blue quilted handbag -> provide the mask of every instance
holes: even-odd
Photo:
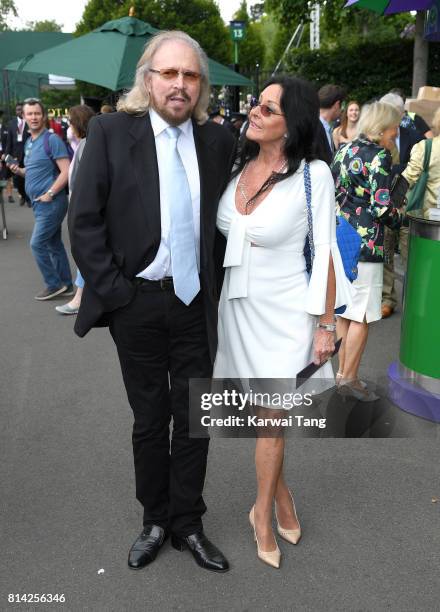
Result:
[[[337,242],[346,276],[352,282],[357,278],[358,272],[357,268],[361,247],[362,238],[343,216],[336,216],[336,234]],[[313,236],[313,221],[311,205],[311,189],[310,168],[307,162],[304,167],[304,183],[306,196],[307,210],[308,234],[304,248],[304,254],[307,272],[311,274],[315,252]],[[346,310],[346,306],[341,306],[335,310],[335,314],[341,314]]]
[[[344,268],[345,273],[348,279],[352,282],[358,277],[358,264],[361,247],[361,237],[349,222],[342,216],[336,216],[336,234],[337,242]]]

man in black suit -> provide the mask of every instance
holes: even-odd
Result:
[[[92,120],[69,208],[69,225],[73,255],[85,279],[85,287],[74,331],[83,337],[91,327],[108,323],[117,348],[128,398],[134,414],[133,444],[137,497],[144,509],[143,530],[129,551],[129,568],[138,569],[153,561],[169,532],[174,547],[180,550],[189,549],[200,566],[215,571],[226,571],[229,566],[224,556],[204,535],[201,517],[206,509],[202,496],[209,440],[189,438],[189,378],[210,378],[217,344],[217,306],[222,247],[216,228],[216,213],[219,199],[229,179],[234,157],[235,140],[228,131],[206,119],[209,94],[207,59],[197,42],[182,32],[165,32],[152,39],[138,63],[134,87],[118,104],[119,112],[100,116]],[[168,428],[173,418],[173,434],[170,442]]]
[[[7,144],[8,132],[7,126],[4,124],[3,117],[4,114],[3,109],[0,109],[0,179],[4,180],[8,178],[8,171],[6,166],[3,162],[5,155],[6,148]]]
[[[403,226],[398,230],[392,230],[385,227],[384,247],[385,257],[383,279],[382,304],[382,318],[386,318],[392,315],[397,305],[397,293],[395,287],[394,256],[397,242],[399,242],[400,253],[404,267],[406,268],[408,249],[408,227]],[[400,124],[396,141],[396,149],[391,152],[393,157],[392,176],[396,176],[404,171],[410,159],[412,148],[416,143],[425,138],[423,134],[416,130],[408,127],[403,127]],[[390,104],[396,107],[403,117],[405,112],[403,99],[396,93],[390,92],[382,97],[380,101]]]
[[[320,106],[320,125],[317,134],[316,148],[318,156],[330,166],[335,150],[332,134],[333,122],[340,118],[342,111],[342,103],[346,96],[344,89],[338,85],[326,84],[319,89],[318,94]]]
[[[23,102],[16,103],[16,116],[11,119],[8,125],[8,135],[5,154],[9,154],[19,161],[19,167],[24,167],[24,145],[29,135],[28,127],[23,117]],[[27,199],[25,188],[25,181],[23,177],[17,174],[15,174],[13,178],[14,185],[21,197],[20,206],[24,205]]]

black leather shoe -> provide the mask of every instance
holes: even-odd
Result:
[[[229,563],[220,550],[208,540],[203,531],[200,531],[185,537],[181,537],[174,535],[171,536],[171,542],[173,547],[178,550],[182,551],[188,548],[192,554],[197,564],[202,568],[218,572],[225,572],[229,570]]]
[[[166,533],[162,527],[156,525],[146,526],[131,548],[128,557],[128,566],[132,569],[141,569],[155,560],[157,554],[167,537]]]

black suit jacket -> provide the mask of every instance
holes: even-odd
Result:
[[[83,336],[94,326],[106,325],[106,314],[129,303],[135,295],[134,277],[154,260],[161,240],[159,177],[154,136],[149,116],[139,117],[119,112],[98,116],[90,122],[87,140],[70,200],[68,222],[73,256],[85,280],[85,287],[74,330],[79,336]],[[235,142],[229,131],[214,123],[208,122],[201,126],[193,122],[193,132],[199,167],[201,194],[200,198],[201,282],[211,354],[215,354],[217,338],[217,309],[224,242],[216,230],[216,214],[219,199],[228,182],[234,158]]]
[[[330,167],[333,157],[333,150],[330,148],[329,143],[325,129],[320,120],[318,120],[318,125],[316,134],[315,145],[315,151],[319,159],[324,160]]]
[[[29,135],[29,131],[26,122],[23,129],[22,137],[22,141],[20,143],[17,139],[18,117],[13,117],[10,121],[8,125],[8,134],[6,148],[6,153],[11,155],[19,161],[20,165],[24,164],[23,163],[24,155],[24,144],[27,139]]]
[[[1,147],[0,158],[7,153],[6,146],[7,148],[8,131],[7,126],[3,122],[0,129]],[[8,178],[8,171],[6,165],[0,160],[0,180],[4,180]]]
[[[6,151],[7,146],[8,134],[8,128],[6,124],[2,123],[0,130],[0,134],[2,149],[2,154],[6,154],[7,150]]]
[[[410,159],[411,151],[414,145],[421,140],[425,139],[424,135],[416,130],[403,127],[399,127],[399,163],[392,166],[392,175],[401,174],[405,169]]]

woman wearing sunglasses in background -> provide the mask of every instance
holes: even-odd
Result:
[[[296,78],[276,77],[267,83],[256,106],[249,112],[249,124],[231,180],[220,202],[217,218],[218,229],[228,238],[224,264],[226,270],[219,311],[219,344],[214,370],[214,378],[251,379],[295,379],[297,373],[312,361],[322,363],[328,359],[334,349],[335,330],[334,307],[348,303],[350,292],[335,238],[335,199],[332,175],[327,165],[315,156],[315,142],[319,121],[319,104],[317,94],[309,83]],[[280,552],[272,528],[272,508],[274,500],[279,535],[292,544],[298,543],[301,533],[293,499],[283,473],[284,438],[279,437],[257,437],[255,458],[258,486],[256,500],[249,517],[256,538],[258,558],[275,568],[280,566]],[[305,162],[309,163],[315,252],[313,270],[309,280],[303,251],[308,230],[304,174]],[[329,362],[318,371],[317,376],[333,378],[332,368]],[[269,406],[266,412],[274,414],[275,410]]]

